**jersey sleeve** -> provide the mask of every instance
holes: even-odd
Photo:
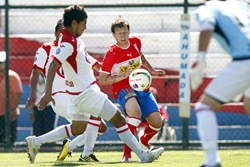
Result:
[[[65,42],[61,43],[60,45],[55,51],[52,57],[55,60],[61,65],[64,61],[66,61],[67,58],[72,55],[74,48],[72,45],[72,44]]]
[[[37,68],[41,70],[42,71],[44,70],[48,57],[47,53],[43,47],[40,47],[37,51],[37,53],[36,53],[33,65],[33,68]]]
[[[133,37],[134,42],[138,48],[138,51],[141,52],[142,46],[142,44],[140,38],[136,37]]]
[[[214,30],[216,23],[215,16],[214,16],[215,14],[213,10],[207,6],[200,6],[195,12],[195,16],[200,28],[200,31],[209,30]]]
[[[86,57],[87,61],[91,64],[92,68],[97,64],[99,63],[98,60],[97,61],[94,57],[90,56],[87,52]]]
[[[115,58],[113,53],[109,51],[108,51],[105,56],[102,62],[101,68],[101,72],[108,73],[110,74],[112,68],[114,64],[114,60]]]

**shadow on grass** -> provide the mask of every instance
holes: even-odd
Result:
[[[56,166],[60,167],[65,166],[77,166],[88,165],[92,165],[94,166],[98,164],[123,164],[124,162],[115,161],[111,162],[104,162],[106,161],[98,162],[79,162],[75,161],[77,162],[57,162],[52,165],[52,166]],[[129,163],[140,163],[137,161],[132,161]],[[52,162],[48,162],[46,163],[50,163]]]

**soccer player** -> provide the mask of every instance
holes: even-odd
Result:
[[[150,151],[142,150],[139,143],[129,130],[124,117],[121,112],[107,97],[107,95],[101,92],[99,87],[96,83],[96,80],[92,68],[96,68],[95,64],[99,63],[92,57],[89,56],[86,50],[86,46],[80,37],[86,28],[87,20],[87,14],[82,6],[76,5],[65,8],[63,16],[63,23],[64,27],[62,31],[62,35],[60,39],[60,43],[53,56],[49,69],[46,82],[46,89],[45,93],[40,100],[38,104],[38,107],[41,111],[50,101],[55,102],[52,96],[52,87],[55,75],[58,67],[62,66],[65,75],[66,87],[66,91],[69,95],[68,107],[67,112],[71,115],[72,121],[71,126],[61,126],[50,132],[55,132],[54,136],[57,140],[69,136],[80,135],[85,131],[90,114],[91,115],[102,118],[114,124],[115,127],[119,136],[136,154],[139,158],[141,162],[152,162],[160,156],[164,150],[164,148],[160,148],[156,150]],[[27,142],[29,159],[33,160],[37,153],[40,141],[35,138]]]
[[[232,58],[232,62],[226,65],[222,71],[214,78],[206,88],[199,101],[195,104],[195,108],[197,120],[197,128],[201,143],[205,153],[205,161],[202,167],[217,167],[221,166],[221,161],[218,152],[218,147],[217,143],[218,137],[218,127],[215,112],[219,110],[223,104],[227,103],[233,100],[238,94],[243,93],[249,88],[250,80],[249,73],[250,75],[250,16],[250,7],[247,3],[238,1],[208,1],[196,10],[195,14],[200,27],[199,42],[197,65],[192,69],[191,76],[191,87],[195,90],[199,85],[202,80],[202,75],[205,68],[205,58],[211,37],[213,36],[218,42],[228,53]],[[250,98],[249,93],[244,96]]]
[[[149,143],[149,140],[161,129],[162,125],[162,119],[157,102],[149,89],[144,91],[140,92],[133,90],[129,84],[128,78],[131,72],[136,69],[140,68],[142,65],[149,71],[151,75],[157,76],[164,75],[165,71],[161,70],[157,70],[152,67],[146,59],[141,50],[142,45],[140,39],[134,36],[129,37],[130,35],[130,27],[129,23],[124,19],[120,18],[115,20],[111,25],[111,30],[112,34],[116,41],[116,43],[110,46],[109,50],[107,51],[104,59],[103,60],[101,69],[99,77],[99,83],[103,85],[107,85],[112,84],[114,96],[125,112],[128,117],[128,126],[133,135],[136,135],[136,131],[138,126],[142,120],[146,120],[149,124],[145,129],[143,135],[139,139],[140,143],[149,149],[153,149]],[[125,162],[131,162],[131,150],[125,143],[124,147],[124,151],[122,161]]]
[[[61,32],[62,31],[63,23],[62,19],[57,22],[54,34],[56,38],[53,42],[45,43],[39,48],[35,56],[35,60],[30,78],[30,87],[31,91],[26,103],[26,109],[33,109],[36,101],[36,94],[39,77],[41,73],[47,78],[49,66],[52,60],[52,55],[57,47]],[[71,141],[69,139],[63,141],[63,149],[59,155],[57,160],[61,161],[65,159],[67,155],[71,153],[76,147],[85,144],[84,150],[79,159],[81,161],[99,161],[93,153],[93,149],[95,144],[98,133],[98,127],[100,133],[104,133],[106,129],[106,125],[104,121],[99,118],[91,117],[88,124],[86,132],[84,134],[80,135]],[[59,115],[67,119],[71,124],[72,120],[71,116],[67,112],[68,99],[69,97],[66,91],[65,80],[62,69],[63,68],[59,67],[56,72],[55,77],[52,88],[52,95],[55,101],[55,105],[52,105],[53,110]],[[56,135],[55,137],[52,132],[51,133],[42,135],[35,138],[39,141],[39,146],[44,143],[56,141]],[[26,139],[28,143],[32,140],[34,140],[35,136],[31,136]],[[32,163],[36,159],[31,159]],[[100,67],[96,67],[97,71]],[[70,124],[64,126],[70,126]],[[97,63],[96,66],[99,66]]]

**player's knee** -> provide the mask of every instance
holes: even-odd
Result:
[[[126,119],[125,118],[119,110],[117,110],[116,114],[108,121],[110,122],[116,126],[117,127],[118,127],[122,126],[126,124]]]
[[[105,122],[103,121],[105,120],[101,120],[101,123],[99,127],[98,132],[100,134],[102,134],[107,130],[107,126]]]
[[[79,135],[83,133],[84,132],[86,128],[87,122],[78,123],[74,123],[74,121],[71,126],[71,130],[73,135]]]
[[[155,112],[151,114],[150,115],[150,116],[146,118],[146,121],[152,126],[156,128],[161,128],[163,124],[163,120],[161,115],[159,113]]]

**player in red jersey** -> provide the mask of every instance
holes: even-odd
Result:
[[[160,114],[158,105],[152,94],[150,90],[146,90],[142,92],[139,92],[132,89],[129,84],[128,78],[131,72],[136,69],[141,68],[142,65],[149,71],[151,75],[156,76],[160,76],[165,74],[165,71],[161,70],[157,70],[152,67],[147,60],[143,54],[141,50],[141,42],[138,37],[130,36],[130,26],[127,20],[120,18],[114,21],[111,26],[112,35],[116,40],[115,44],[111,45],[105,56],[103,60],[99,78],[99,83],[102,85],[108,85],[112,84],[113,88],[114,96],[123,109],[125,113],[128,117],[127,123],[129,128],[134,135],[136,134],[136,130],[141,121],[145,119],[149,124],[145,129],[143,135],[139,139],[142,145],[146,146],[149,150],[151,146],[148,141],[162,128],[162,118]],[[124,152],[122,160],[123,162],[127,162],[131,161],[131,150],[125,143],[124,148]]]

